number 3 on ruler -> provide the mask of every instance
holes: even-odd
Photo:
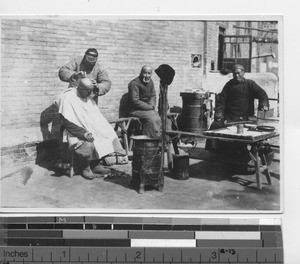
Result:
[[[217,258],[217,253],[216,252],[212,252],[212,257],[210,258],[215,259]]]

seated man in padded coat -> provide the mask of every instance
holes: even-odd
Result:
[[[215,120],[211,125],[210,130],[212,130],[225,127],[227,122],[247,121],[254,116],[254,100],[258,98],[259,102],[258,108],[265,111],[269,109],[269,100],[266,93],[257,83],[252,80],[244,78],[245,71],[243,65],[235,64],[232,71],[233,75],[233,78],[227,82],[219,96],[216,106],[214,118]],[[233,155],[233,157],[246,160],[249,159],[245,144],[236,143],[236,144],[218,141],[214,141],[209,139],[206,143],[206,149],[214,152]],[[217,145],[212,143],[218,143]]]
[[[139,76],[131,81],[128,86],[128,90],[130,109],[130,115],[136,117],[140,118],[143,126],[142,133],[152,138],[161,137],[161,119],[157,111],[155,111],[156,101],[156,93],[154,88],[154,84],[151,78],[153,71],[150,66],[145,65],[142,68]]]

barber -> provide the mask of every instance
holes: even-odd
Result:
[[[86,77],[92,81],[94,95],[96,95],[94,98],[97,103],[97,97],[104,95],[111,89],[111,82],[109,78],[106,70],[102,67],[98,61],[98,51],[94,48],[90,48],[85,52],[84,56],[79,56],[73,59],[65,65],[59,69],[59,77],[61,81],[69,83],[69,88],[72,87],[77,88],[79,80]]]

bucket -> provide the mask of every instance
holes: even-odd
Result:
[[[204,102],[206,98],[207,100],[207,94],[205,93],[191,93],[186,92],[182,93],[179,94],[182,98],[183,103],[182,112],[182,130],[185,131],[195,133],[200,133],[203,131],[207,130],[207,119],[205,115],[206,107],[205,103]]]
[[[132,184],[137,187],[139,186],[152,185],[159,185],[161,181],[161,177],[164,175],[160,175],[161,161],[161,152],[159,144],[161,140],[160,138],[150,138],[147,136],[142,135],[140,136],[135,136],[131,137],[133,140],[133,149],[132,172]]]
[[[185,180],[189,178],[189,156],[187,155],[180,155],[174,154],[173,157],[173,177],[176,179],[181,180]]]

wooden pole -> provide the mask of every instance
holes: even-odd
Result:
[[[160,181],[158,185],[158,189],[161,191],[162,191],[164,184],[164,158],[166,147],[166,125],[167,105],[167,88],[168,88],[167,84],[166,84],[161,81],[160,82],[160,93],[162,102],[161,105],[162,109],[161,110],[162,132],[161,141],[161,155],[160,174]]]

